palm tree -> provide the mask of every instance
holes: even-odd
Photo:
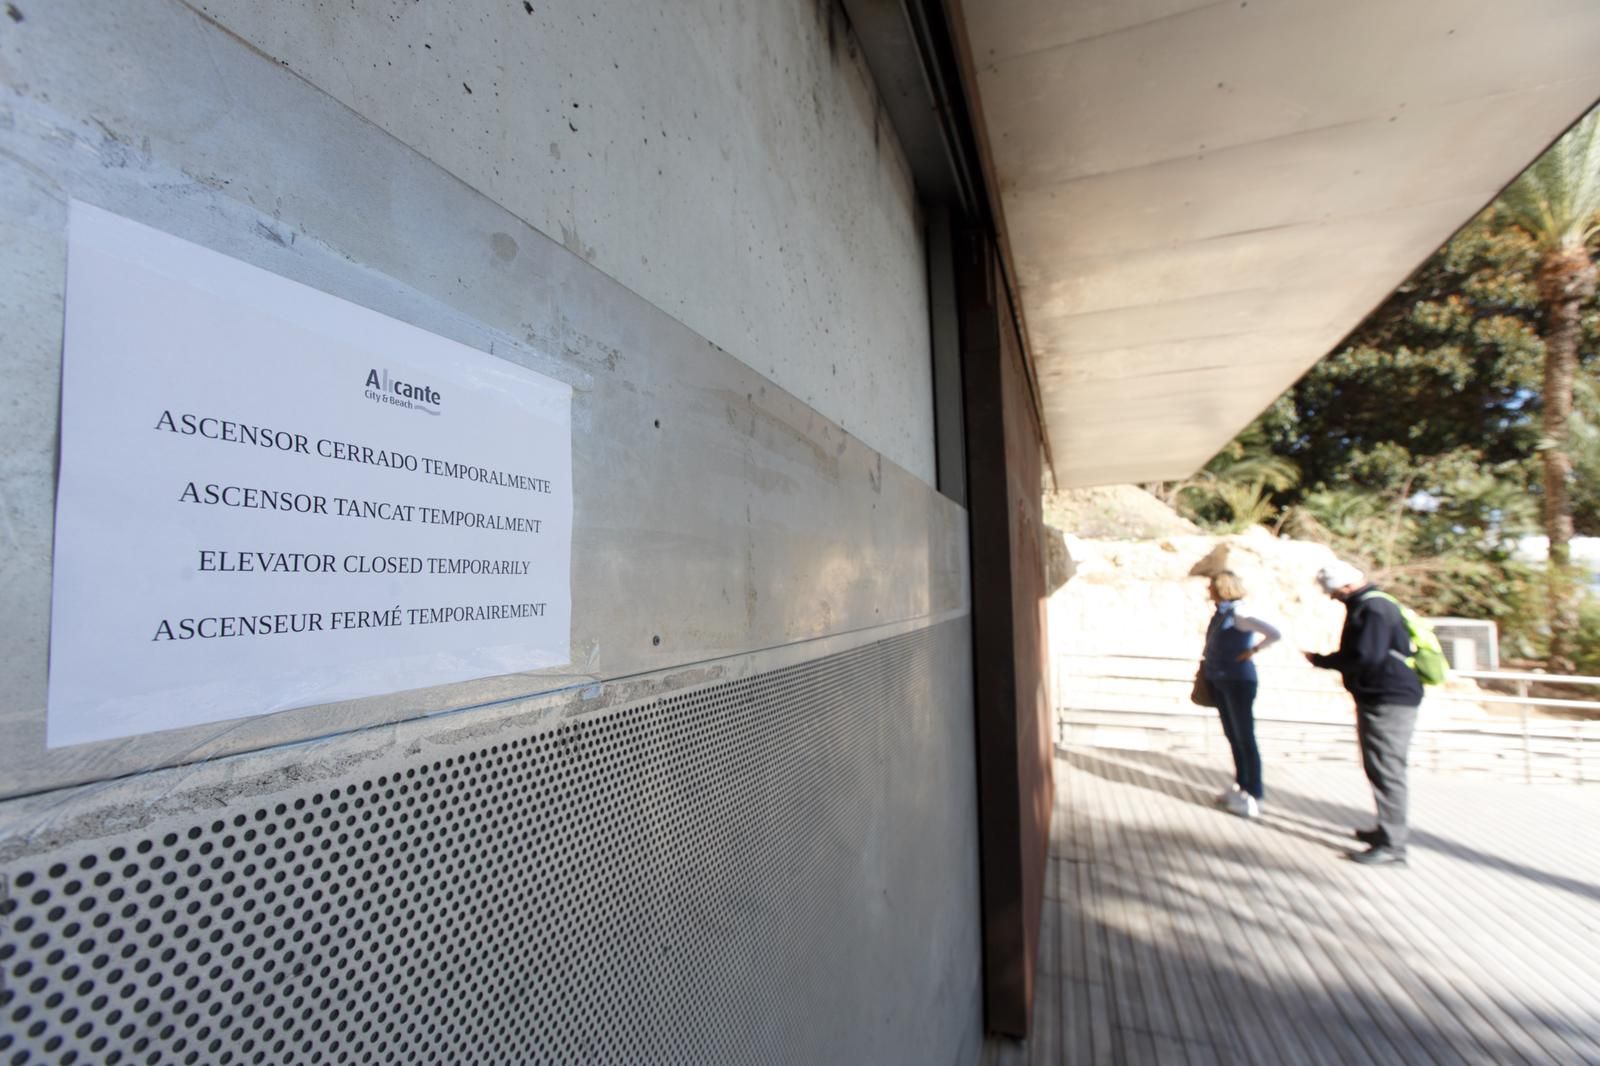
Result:
[[[1260,418],[1247,427],[1194,475],[1184,481],[1146,485],[1147,490],[1204,527],[1233,534],[1266,522],[1277,512],[1272,494],[1290,489],[1299,483],[1299,467],[1291,460],[1273,453]]]
[[[1582,304],[1596,292],[1597,271],[1588,249],[1588,240],[1600,231],[1600,109],[1587,114],[1501,194],[1498,206],[1535,241],[1538,249],[1537,289],[1544,316],[1545,371],[1541,449],[1543,465],[1543,521],[1549,541],[1549,608],[1552,640],[1549,665],[1557,672],[1573,672],[1572,652],[1578,629],[1579,588],[1571,569],[1570,543],[1574,530],[1570,483],[1573,469],[1569,440]]]

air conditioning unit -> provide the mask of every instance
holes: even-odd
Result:
[[[1438,638],[1451,669],[1457,671],[1499,670],[1497,624],[1491,621],[1457,618],[1433,618],[1428,620]]]

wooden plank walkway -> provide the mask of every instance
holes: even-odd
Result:
[[[1210,800],[1231,778],[1222,756],[1074,747],[1057,751],[1053,840],[1043,919],[1033,1038],[1023,1044],[991,1040],[984,1059],[993,1066],[1075,1063],[1204,1066],[1600,1064],[1600,785],[1533,785],[1413,768],[1413,836],[1409,866],[1370,869],[1342,860],[1352,826],[1372,824],[1370,791],[1357,766],[1322,763],[1268,764],[1266,818],[1252,824],[1214,808]]]

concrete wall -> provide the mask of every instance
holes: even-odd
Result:
[[[15,741],[0,753],[0,792],[20,791],[260,747],[549,689],[966,609],[963,514],[911,474],[802,401],[307,83],[177,3],[147,0],[108,16],[80,3],[25,10],[0,42],[7,92],[0,142],[14,164],[0,170],[4,191],[0,366],[13,393],[0,421],[8,545],[0,566],[12,610],[0,615],[0,718]],[[43,736],[67,198],[87,201],[572,384],[576,512],[572,667],[527,676],[364,700],[79,748],[44,750]]]
[[[651,1061],[971,1061],[982,1032],[965,512],[759,368],[765,347],[825,355],[796,341],[782,307],[763,314],[737,291],[760,267],[713,275],[693,234],[661,230],[647,255],[677,260],[669,278],[684,300],[743,310],[765,333],[739,359],[594,265],[443,165],[177,0],[18,2],[0,38],[0,518],[0,908],[32,946],[0,960],[38,1021],[5,1050],[101,1061],[108,1050],[255,1054],[253,1020],[275,1027],[288,1000],[342,1004],[274,1030],[310,1062],[331,1055],[312,1020],[386,1061],[638,1061],[637,1048],[665,1049]],[[68,200],[80,199],[563,381],[573,388],[573,662],[562,667],[71,747],[44,747]],[[730,141],[765,161],[744,171],[759,224],[865,239],[884,261],[867,270],[846,245],[819,243],[783,305],[836,334],[844,302],[866,330],[865,296],[879,279],[917,278],[897,307],[921,328],[922,259],[907,188],[884,129],[877,183],[828,185],[789,157],[788,124]],[[209,973],[219,953],[260,966],[248,982],[219,972],[180,1017],[80,997],[77,976],[173,963],[161,940],[131,935],[143,918],[160,925],[188,973]],[[913,369],[856,357],[848,398],[932,454],[931,430],[868,394],[862,373],[927,407],[925,343]],[[866,91],[837,25],[803,7],[768,26],[774,41],[830,64],[840,100]],[[306,964],[301,931],[319,923],[342,953],[393,951],[343,891],[396,907],[404,956],[390,967]],[[403,873],[332,851],[330,828],[371,841],[366,804],[381,795]],[[95,909],[138,958],[78,960],[54,949],[79,934],[73,915]],[[875,112],[839,108],[828,127],[866,156]],[[608,170],[593,208],[663,197]],[[714,69],[683,26],[664,43],[690,73]],[[258,840],[271,827],[272,848],[301,848],[295,879]],[[911,234],[892,254],[862,216]],[[597,97],[614,90],[618,67],[585,73]],[[614,1018],[626,1018],[630,1045],[599,1040]],[[460,122],[439,153],[480,143]],[[727,86],[709,79],[697,91],[733,110]],[[561,853],[506,843],[534,830]],[[257,931],[280,903],[296,925]],[[165,865],[187,895],[146,874]],[[274,24],[311,26],[280,5]]]
[[[197,9],[787,390],[927,482],[934,481],[931,375],[921,229],[908,169],[836,0],[787,0],[757,3],[699,0],[644,6],[624,0],[525,4],[520,0],[366,0],[348,5],[305,0],[205,0]]]

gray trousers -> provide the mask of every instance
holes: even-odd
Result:
[[[1418,706],[1390,703],[1357,703],[1357,727],[1364,771],[1372,786],[1376,802],[1378,826],[1389,846],[1400,851],[1405,850],[1409,834],[1407,818],[1407,759],[1418,711]]]

